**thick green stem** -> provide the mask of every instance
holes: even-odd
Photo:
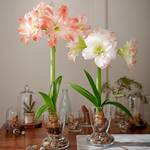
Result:
[[[52,47],[50,50],[50,82],[52,83],[55,79],[55,59],[56,47]]]
[[[107,67],[106,70],[106,83],[109,88],[109,67]],[[107,87],[106,90],[106,95],[105,99],[108,99],[109,97],[109,91]]]
[[[102,93],[101,84],[101,68],[98,67],[97,70],[97,88],[99,92],[100,96],[100,102],[101,100],[101,91]]]

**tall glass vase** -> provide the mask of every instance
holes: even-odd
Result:
[[[65,118],[65,114],[61,114],[58,116],[56,112],[52,112],[50,110],[48,114],[47,112],[44,117],[45,126],[47,131],[48,137],[47,136],[44,140],[43,138],[42,148],[46,150],[51,150],[55,149],[60,150],[67,149],[69,146],[69,141],[64,137],[63,132],[64,134]]]
[[[68,122],[68,117],[71,112],[71,104],[68,92],[68,89],[62,89],[62,98],[59,104],[59,114],[64,114],[65,116],[65,121],[67,125]]]
[[[108,133],[110,122],[109,124],[110,120],[106,118],[104,113],[103,111],[99,109],[99,110],[96,108],[92,108],[94,109],[90,111],[90,115],[93,131],[93,132],[87,139],[89,143],[89,144],[97,146],[106,146],[110,145],[114,143],[114,137]]]

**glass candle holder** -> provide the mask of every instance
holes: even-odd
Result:
[[[81,132],[82,131],[81,126],[81,122],[80,111],[76,111],[71,113],[68,115],[68,128],[70,132]]]

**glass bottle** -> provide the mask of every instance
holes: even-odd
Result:
[[[62,89],[62,98],[60,102],[59,108],[59,112],[60,114],[64,114],[65,115],[62,115],[66,117],[61,119],[65,120],[66,124],[68,120],[69,119],[67,119],[69,114],[71,113],[71,106],[70,99],[68,93],[68,89]]]

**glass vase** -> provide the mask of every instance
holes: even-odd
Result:
[[[67,124],[69,132],[81,132],[82,130],[81,126],[81,122],[80,111],[73,111],[75,112],[71,112],[68,117],[68,124]]]
[[[59,114],[64,114],[65,116],[65,123],[68,124],[68,117],[71,112],[72,108],[71,110],[71,104],[68,92],[68,89],[62,89],[62,98],[59,104]]]
[[[143,108],[143,103],[141,102],[141,98],[137,95],[130,95],[128,99],[129,103],[129,109],[133,116],[133,119],[130,121],[131,125],[135,126],[136,127],[142,127],[146,126],[146,122],[142,119],[144,118],[143,112],[144,112],[143,110],[144,106]]]
[[[110,124],[110,120],[106,118],[103,111],[98,108],[94,108],[90,111],[90,115],[93,131],[93,132],[90,136],[89,135],[87,139],[89,143],[89,144],[97,146],[106,146],[110,145],[114,143],[114,137],[108,133],[109,128]]]
[[[129,119],[125,112],[120,109],[121,108],[116,108],[116,123],[118,127],[119,128],[121,133],[126,133],[129,127]],[[129,108],[129,102],[127,97],[123,96],[117,96],[116,99],[116,101],[120,103],[126,107],[127,108]]]
[[[47,131],[48,137],[47,136],[44,140],[43,138],[42,147],[40,147],[46,150],[51,150],[55,149],[60,150],[67,149],[69,147],[69,143],[68,139],[65,138],[63,134],[64,133],[65,121],[65,116],[64,114],[60,114],[59,117],[56,112],[52,112],[50,111],[44,115],[44,124]]]

